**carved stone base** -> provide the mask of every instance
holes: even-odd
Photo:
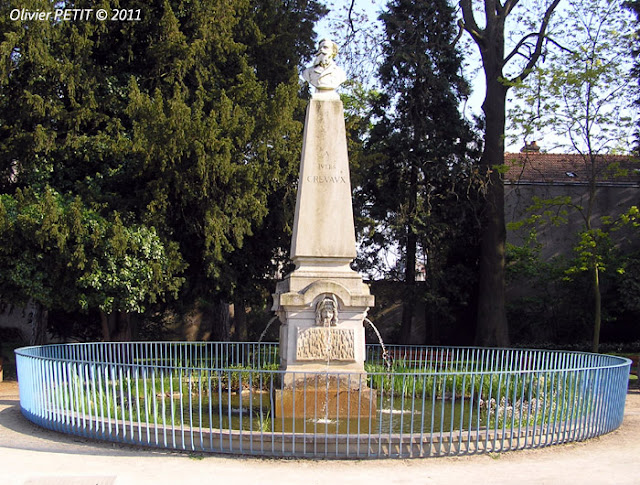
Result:
[[[365,347],[364,320],[369,305],[373,303],[373,297],[369,294],[369,290],[358,275],[356,282],[336,278],[337,281],[322,279],[300,281],[295,271],[279,286],[274,298],[273,310],[279,315],[282,324],[280,328],[280,349],[281,369],[290,372],[310,372],[333,371],[347,373],[354,373],[364,372]],[[318,308],[325,299],[335,302],[333,312],[335,319],[331,322],[318,322]],[[291,291],[291,283],[295,283],[296,291]]]
[[[284,389],[275,391],[275,408],[274,413],[276,418],[327,419],[352,419],[367,418],[376,414],[376,391],[365,387],[358,389],[352,388],[348,382],[354,380],[330,376],[328,384],[326,376],[314,378],[312,377],[305,380],[297,380],[295,385]]]
[[[357,360],[355,354],[355,329],[339,329],[327,327],[312,327],[307,329],[297,328],[296,355],[296,361],[300,362],[305,361],[335,361],[354,362]]]

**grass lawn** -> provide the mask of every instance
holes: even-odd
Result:
[[[638,375],[640,372],[640,355],[637,353],[615,353],[611,354],[627,358],[632,360],[629,379],[629,388],[636,388],[640,387],[640,382],[638,379]]]

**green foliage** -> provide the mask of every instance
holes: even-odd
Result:
[[[575,248],[577,259],[565,270],[569,278],[584,272],[590,273],[593,296],[593,350],[597,352],[602,318],[602,302],[601,273],[609,269],[614,258],[612,231],[616,231],[625,218],[631,220],[637,209],[632,206],[630,214],[615,222],[606,217],[596,222],[594,215],[594,207],[597,195],[596,188],[600,179],[623,173],[618,164],[606,162],[602,155],[628,152],[632,118],[629,112],[630,84],[628,55],[633,35],[628,11],[620,8],[619,2],[594,0],[587,2],[569,1],[566,20],[559,30],[564,48],[550,52],[545,65],[539,66],[530,78],[530,83],[522,83],[517,87],[516,106],[510,113],[512,126],[527,137],[534,133],[547,139],[548,129],[555,136],[564,137],[562,146],[581,155],[587,177],[585,195],[586,204],[573,206],[584,219],[584,227],[578,236],[579,240]]]
[[[634,64],[631,71],[631,75],[635,80],[637,84],[640,84],[640,61],[637,56],[640,52],[640,1],[636,0],[629,0],[623,3],[625,7],[635,14],[635,21],[633,27],[635,32],[632,42],[631,55],[634,56]],[[640,127],[639,125],[640,121],[636,121],[635,144],[634,150],[637,154],[640,150]],[[640,106],[640,101],[636,93],[636,98],[634,102],[636,109]]]
[[[130,1],[126,8],[140,10],[139,22],[76,22],[10,21],[9,11],[16,5],[0,5],[0,172],[0,193],[11,196],[28,189],[47,197],[48,190],[74,202],[82,215],[76,220],[88,234],[67,235],[44,223],[38,237],[61,254],[68,252],[74,271],[85,271],[75,282],[64,258],[56,271],[41,259],[30,261],[21,271],[23,288],[34,277],[33,287],[25,294],[36,295],[46,306],[59,300],[90,307],[138,311],[157,300],[162,292],[176,293],[179,285],[171,278],[178,268],[185,268],[180,302],[262,298],[265,291],[262,277],[271,273],[288,246],[287,229],[294,191],[302,127],[297,67],[310,52],[314,40],[313,25],[326,11],[317,1],[197,0],[186,3],[178,0]],[[49,288],[84,289],[86,297],[58,298]],[[50,1],[31,0],[25,9],[50,11]],[[117,0],[104,0],[99,7],[109,10],[121,5]],[[100,233],[107,239],[103,245],[92,246],[91,236]],[[79,0],[73,8],[96,8],[90,1]],[[290,208],[282,210],[283,199]]]
[[[571,0],[568,4],[562,25],[557,27],[553,36],[563,48],[550,50],[543,63],[536,68],[525,82],[519,83],[515,88],[515,105],[509,112],[513,138],[556,140],[562,149],[583,154],[587,157],[604,153],[624,153],[629,151],[629,135],[632,124],[632,116],[629,109],[631,98],[629,54],[633,37],[629,12],[620,8],[620,1],[591,0],[587,2]]]
[[[446,288],[473,282],[466,274],[464,282],[447,277],[459,273],[447,271],[463,261],[466,255],[472,261],[476,243],[474,239],[475,209],[472,173],[474,139],[470,127],[460,115],[458,104],[468,93],[468,85],[460,74],[462,61],[454,41],[457,34],[454,11],[447,2],[418,3],[400,0],[389,3],[381,17],[385,30],[379,74],[381,91],[364,92],[356,88],[347,103],[353,108],[352,127],[365,142],[365,150],[357,156],[354,180],[356,188],[355,203],[361,244],[358,268],[373,274],[406,281],[407,287],[403,295],[407,303],[420,299],[429,300],[435,313],[434,320],[450,317],[457,303],[454,295],[446,293]],[[427,265],[429,293],[415,287],[417,262]],[[400,341],[407,342],[410,334],[411,309],[405,304]],[[368,113],[360,107],[365,103],[371,103],[372,111]],[[468,286],[460,294],[468,295]]]
[[[230,366],[228,372],[218,372],[212,379],[212,385],[216,387],[222,386],[222,389],[240,391],[244,389],[249,389],[270,390],[270,386],[273,386],[272,380],[276,374],[265,375],[260,371],[276,371],[280,368],[278,363],[269,363],[267,364],[262,364],[259,372],[255,372],[250,368],[246,366]]]
[[[169,297],[175,298],[184,279],[178,275],[185,269],[175,244],[164,244],[153,229],[135,225],[125,226],[117,212],[106,218],[83,205],[79,197],[64,196],[47,186],[42,193],[31,189],[17,190],[14,196],[0,194],[0,263],[3,269],[0,279],[0,293],[16,301],[25,302],[30,298],[50,309],[60,308],[70,311],[81,309],[98,308],[106,313],[117,311],[142,312],[147,304]]]
[[[97,307],[107,313],[121,311],[142,313],[145,309],[144,305],[154,303],[165,294],[175,299],[184,279],[173,276],[185,267],[174,243],[165,248],[154,230],[143,226],[124,228],[117,217],[111,230],[113,237],[106,239],[106,248],[91,257],[91,272],[84,272],[78,280],[78,285],[89,294],[80,296],[82,308]]]
[[[628,242],[634,240],[637,233],[637,208],[633,206],[615,219],[606,216],[599,226],[590,230],[584,229],[577,234],[578,240],[572,256],[562,256],[546,261],[539,255],[542,247],[537,238],[537,230],[546,219],[537,219],[542,223],[530,227],[531,231],[522,246],[508,245],[508,283],[515,295],[522,287],[526,296],[515,297],[508,307],[514,336],[520,343],[537,344],[552,342],[567,344],[582,343],[588,339],[589,328],[593,326],[592,294],[594,290],[593,273],[597,268],[602,292],[602,321],[604,334],[609,341],[630,341],[638,335],[637,321],[640,307],[637,303],[638,275],[637,254],[628,252]]]
[[[560,374],[555,373],[491,374],[475,374],[471,371],[469,375],[441,374],[426,375],[421,372],[417,374],[414,366],[396,365],[392,373],[384,373],[382,366],[367,366],[371,388],[376,390],[381,394],[407,398],[425,398],[429,400],[462,399],[473,398],[480,413],[474,419],[480,420],[490,427],[498,427],[549,423],[567,418],[567,413],[578,408],[583,397],[580,388],[582,384],[580,377],[572,376],[568,379]],[[579,412],[588,413],[588,409],[583,409]]]
[[[631,206],[626,212],[614,219],[608,216],[601,219],[602,227],[588,228],[579,233],[579,241],[574,249],[576,258],[572,265],[566,270],[567,275],[571,276],[577,273],[596,269],[601,272],[614,271],[620,274],[624,273],[624,264],[620,260],[619,249],[615,244],[613,237],[614,233],[630,226],[632,230],[640,227],[639,211],[637,206]]]
[[[624,309],[637,315],[640,314],[640,256],[636,253],[628,257],[624,262],[622,269],[619,288],[620,302]]]
[[[612,242],[609,234],[599,228],[584,231],[579,234],[580,240],[574,249],[577,254],[576,263],[567,270],[567,275],[571,275],[582,271],[588,271],[596,267],[601,271],[606,271],[608,266],[605,258],[609,255],[612,247]]]
[[[508,245],[508,249],[520,275],[529,274],[533,266],[528,264],[536,261],[539,256],[540,244],[537,239],[537,229],[547,224],[556,226],[567,223],[570,216],[569,209],[578,209],[570,214],[575,218],[583,208],[572,203],[570,196],[560,196],[549,199],[544,199],[534,196],[524,218],[509,224],[508,229],[512,231],[521,231],[528,230],[528,235],[523,246]],[[576,258],[565,271],[565,275],[570,276],[596,268],[603,272],[607,270],[611,264],[615,265],[617,248],[612,235],[626,227],[638,227],[638,210],[637,206],[631,206],[627,211],[614,219],[612,216],[602,216],[599,227],[586,228],[577,234],[578,241],[574,249]],[[617,266],[614,270],[620,273],[624,272],[623,267]]]
[[[533,196],[531,200],[531,204],[526,210],[527,216],[520,220],[511,222],[507,226],[508,230],[517,231],[527,228],[535,232],[536,226],[543,224],[550,224],[556,226],[568,223],[569,208],[574,207],[570,196],[557,196],[552,198],[546,199],[537,196]]]
[[[445,3],[417,5],[411,2],[399,1],[390,3],[387,11],[381,17],[385,24],[386,39],[383,45],[384,60],[380,66],[379,76],[384,88],[381,93],[368,93],[363,96],[373,103],[375,124],[371,126],[367,144],[367,156],[360,162],[366,176],[361,178],[364,213],[375,222],[364,232],[372,235],[365,242],[376,247],[392,241],[405,240],[408,232],[427,235],[433,215],[449,207],[446,203],[459,196],[455,189],[462,190],[468,175],[467,143],[472,140],[470,129],[459,114],[457,106],[468,90],[466,82],[460,75],[461,58],[452,41],[456,34],[453,10]]]

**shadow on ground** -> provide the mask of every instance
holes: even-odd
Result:
[[[52,453],[76,454],[110,456],[168,456],[166,455],[190,457],[194,453],[143,447],[121,443],[105,442],[79,436],[66,434],[40,427],[27,419],[22,415],[17,390],[15,396],[7,396],[6,392],[1,392],[6,383],[0,383],[0,402],[0,446],[12,449]]]

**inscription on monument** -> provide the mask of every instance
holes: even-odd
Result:
[[[314,183],[342,183],[346,184],[347,182],[345,177],[341,176],[329,176],[317,175],[315,176],[307,176],[306,178],[307,182]]]
[[[317,175],[307,175],[305,180],[309,183],[315,183],[319,184],[328,183],[342,183],[347,184],[347,179],[344,175],[344,173],[341,169],[338,174],[338,168],[336,163],[329,163],[323,162],[321,163],[317,163]]]
[[[355,362],[355,337],[353,329],[340,329],[328,327],[315,327],[304,329],[298,328],[297,334],[296,359],[300,361],[324,361],[329,360]]]

